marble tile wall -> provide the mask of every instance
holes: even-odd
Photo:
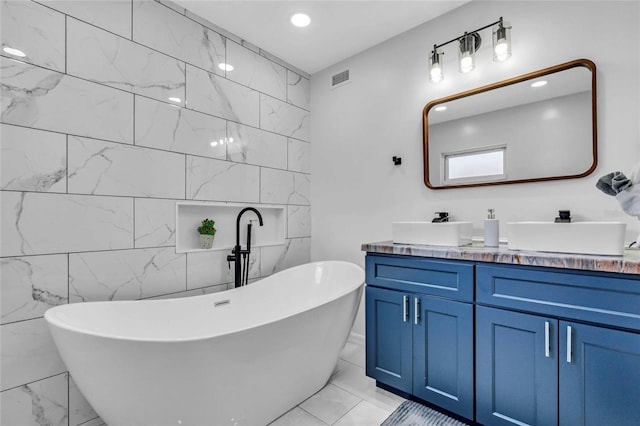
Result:
[[[43,318],[44,311],[56,305],[86,301],[161,298],[197,295],[226,290],[234,280],[223,251],[175,253],[175,202],[189,200],[287,205],[286,244],[255,249],[250,264],[251,281],[310,260],[310,200],[309,79],[304,73],[223,29],[224,22],[213,24],[167,1],[121,0],[1,0],[1,46],[23,50],[25,57],[0,52],[1,107],[0,112],[0,309],[1,424],[78,426],[102,424],[66,369],[57,352]],[[234,65],[231,72],[218,66],[223,63]]]

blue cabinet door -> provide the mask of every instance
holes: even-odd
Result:
[[[573,323],[562,321],[560,325],[561,336],[560,349],[560,425],[579,425],[597,426],[604,425],[640,425],[640,334]]]
[[[413,294],[413,351],[414,357],[413,380],[413,394],[418,397],[469,419],[473,419],[474,411],[473,334],[473,306],[470,304],[426,296],[421,296]]]
[[[365,291],[366,305],[366,374],[379,382],[410,394],[412,387],[412,323],[410,319],[409,305],[410,297],[407,293],[367,286]]]
[[[480,306],[476,306],[476,421],[485,425],[557,425],[558,419],[558,320]]]

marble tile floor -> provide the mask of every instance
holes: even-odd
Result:
[[[321,390],[273,422],[268,426],[376,426],[381,424],[405,399],[376,387],[374,380],[365,376],[365,354],[364,341],[361,337],[352,335],[346,344],[335,369],[327,385]]]

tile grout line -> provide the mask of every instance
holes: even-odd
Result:
[[[296,406],[296,407],[300,409],[314,418],[318,420],[325,425],[330,426],[334,423],[328,423],[316,416],[312,413],[305,409],[301,406],[302,403]],[[317,394],[317,393],[308,398],[308,399]]]

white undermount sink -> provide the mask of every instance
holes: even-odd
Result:
[[[603,255],[613,255],[618,256],[623,255],[626,224],[621,222],[583,222],[565,223],[543,222],[512,222],[507,224],[507,230],[508,248],[512,250],[524,250],[584,254]]]
[[[447,246],[461,246],[471,244],[472,230],[472,222],[445,222],[441,223],[423,222],[392,222],[392,239],[394,243]]]

